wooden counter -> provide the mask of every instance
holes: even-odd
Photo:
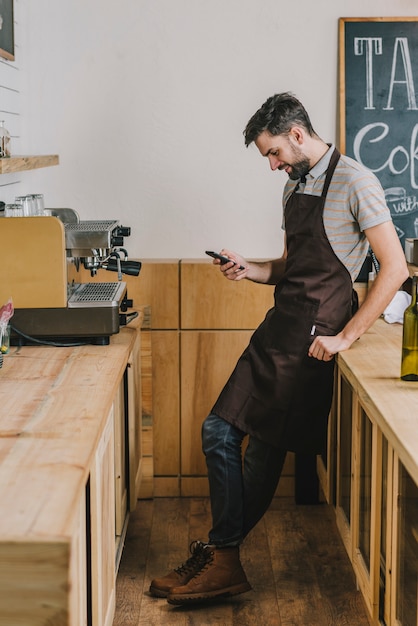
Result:
[[[340,353],[337,358],[334,400],[329,421],[327,454],[318,458],[318,470],[324,493],[328,502],[335,507],[336,522],[368,610],[371,624],[416,624],[418,559],[418,383],[400,380],[402,335],[402,324],[388,324],[381,318],[349,350]]]
[[[110,565],[106,566],[110,577],[115,575],[115,533],[110,548],[105,544],[104,524],[97,513],[99,528],[89,527],[87,511],[108,498],[109,510],[102,510],[111,521],[109,528],[114,528],[115,509],[112,498],[104,492],[92,493],[97,486],[105,489],[110,473],[101,475],[100,459],[107,441],[110,461],[108,470],[117,456],[112,443],[117,440],[116,416],[118,409],[115,398],[122,397],[120,404],[123,408],[123,394],[120,390],[129,361],[138,340],[143,317],[141,312],[138,318],[111,339],[109,346],[51,347],[11,347],[0,370],[0,499],[2,513],[0,517],[0,622],[2,626],[50,624],[81,626],[86,623],[112,624],[114,598],[106,598],[107,589],[91,601],[93,608],[89,610],[86,595],[89,560],[93,572],[101,579],[100,564],[94,563],[95,556],[108,553]],[[103,545],[93,545],[91,557],[85,553],[89,543],[89,536],[103,541]],[[112,581],[105,583],[112,594]],[[109,494],[113,494],[113,484],[108,485]],[[89,503],[86,488],[92,497]]]

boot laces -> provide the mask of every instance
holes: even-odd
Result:
[[[189,549],[191,555],[187,561],[174,570],[180,575],[188,574],[190,573],[199,571],[205,564],[208,557],[207,544],[204,544],[200,541],[194,541],[190,544]]]
[[[207,544],[203,546],[203,554],[198,567],[196,569],[193,578],[196,578],[203,574],[210,566],[213,562],[214,558],[214,553],[213,546]]]

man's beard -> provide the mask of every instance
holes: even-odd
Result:
[[[296,149],[292,144],[291,148],[295,158],[300,158],[292,164],[288,164],[291,166],[291,170],[289,174],[289,178],[293,180],[299,179],[303,176],[306,176],[310,169],[310,165],[309,161],[306,157],[302,152],[303,151]]]
[[[291,171],[289,174],[289,178],[293,180],[297,180],[304,176],[308,173],[310,168],[308,159],[304,159],[291,165]]]

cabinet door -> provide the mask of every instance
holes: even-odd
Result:
[[[351,528],[352,506],[352,469],[353,419],[353,394],[352,389],[345,377],[340,373],[338,373],[339,380],[338,383],[337,448],[336,489],[336,508],[337,524],[350,559],[352,559],[352,541]]]
[[[395,454],[395,475],[394,479],[395,493],[395,504],[393,508],[394,518],[393,532],[392,561],[393,566],[391,607],[392,611],[392,623],[401,626],[418,625],[418,486]]]
[[[87,611],[87,557],[86,524],[86,498],[84,493],[80,502],[78,511],[75,531],[73,535],[71,546],[70,581],[71,596],[70,597],[70,622],[71,626],[87,626],[88,622]]]
[[[135,304],[150,305],[152,313],[152,329],[173,329],[178,328],[179,322],[178,318],[179,314],[179,261],[175,260],[147,260],[143,261],[139,281],[137,277],[124,276],[124,281],[126,281],[128,286],[128,291]]]
[[[115,607],[115,587],[116,583],[115,566],[115,496],[114,463],[114,429],[113,425],[114,413],[112,406],[91,467],[90,486],[91,530],[91,579],[92,622],[93,626],[111,626]]]
[[[182,260],[180,266],[181,270],[181,329],[235,329],[240,330],[255,329],[264,318],[266,313],[274,304],[274,286],[254,283],[250,281],[245,281],[232,282],[225,279],[209,260],[201,262]]]
[[[140,431],[136,439],[137,460],[135,484],[136,492],[136,498],[142,499],[144,498],[148,499],[154,497],[154,444],[153,440],[154,434],[152,360],[152,354],[153,332],[149,329],[142,328],[140,335],[140,349],[139,372],[132,372],[136,382],[140,374],[139,385],[134,386],[137,394],[135,401],[136,409],[139,413],[140,418]]]
[[[141,335],[138,334],[135,344],[128,361],[127,374],[128,406],[128,434],[129,456],[129,510],[135,510],[142,479],[143,472],[142,461],[143,454],[142,437],[142,405],[141,351]]]
[[[181,435],[181,475],[206,476],[206,465],[201,446],[201,426],[217,398],[233,369],[238,358],[248,343],[252,331],[183,331],[181,335],[181,422],[182,426]]]
[[[118,388],[113,405],[114,421],[115,470],[115,532],[117,539],[122,536],[127,514],[128,504],[127,453],[128,455],[127,445],[125,395],[125,389],[127,389],[127,381],[125,376],[121,382]]]
[[[180,470],[179,458],[180,454],[179,438],[180,434],[179,407],[180,403],[179,386],[179,335],[177,331],[152,331],[152,364],[153,386],[152,390],[153,400],[153,433],[155,485],[158,492],[160,478],[165,482],[169,476],[172,481],[177,481]],[[154,495],[167,495],[167,493],[157,493]],[[180,495],[173,492],[168,495]]]
[[[375,424],[368,416],[356,397],[355,402],[356,408],[354,412],[355,420],[355,437],[353,441],[354,459],[353,474],[352,509],[353,513],[352,520],[353,564],[359,586],[361,590],[369,612],[373,620],[377,620],[379,611],[379,587],[381,563],[381,526],[382,504],[382,435]]]

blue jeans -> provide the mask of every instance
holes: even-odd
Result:
[[[210,414],[202,425],[202,444],[208,471],[212,517],[212,528],[209,533],[209,543],[219,546],[232,546],[239,545],[250,531],[262,517],[268,508],[274,495],[282,470],[286,455],[286,450],[281,450],[250,436],[247,448],[242,457],[242,443],[246,433],[233,426],[215,414]]]

